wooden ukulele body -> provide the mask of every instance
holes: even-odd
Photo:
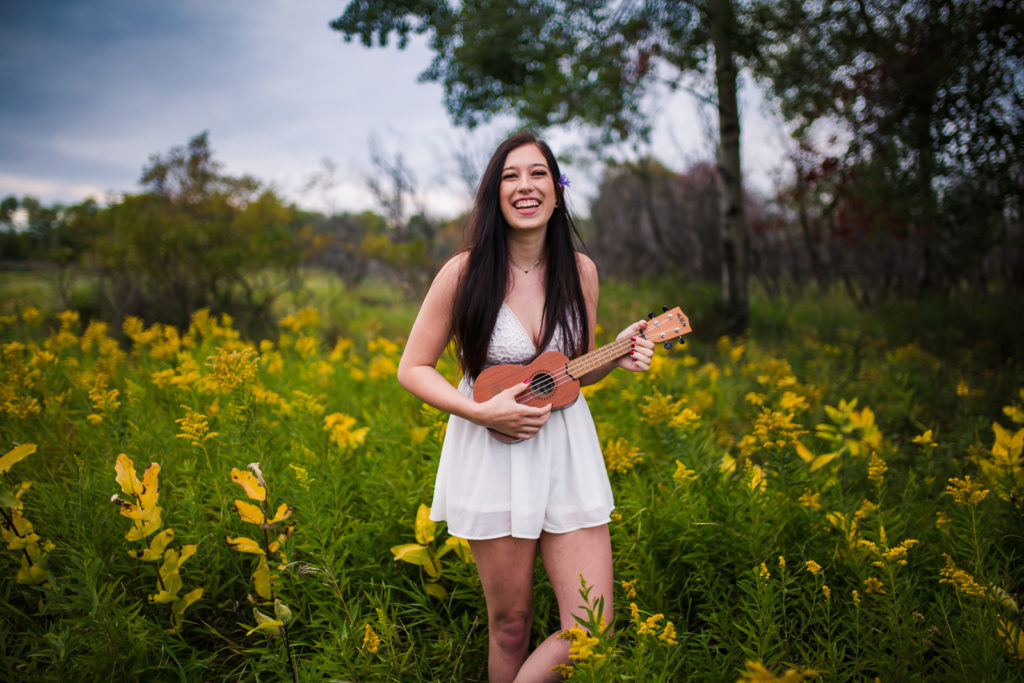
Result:
[[[558,351],[549,351],[542,354],[527,365],[498,365],[485,369],[477,378],[474,385],[474,399],[478,402],[485,402],[505,389],[529,382],[529,388],[524,393],[523,404],[539,407],[550,403],[553,408],[560,408],[572,404],[578,396],[580,387],[579,379],[571,376],[568,371],[569,358]]]
[[[514,386],[528,383],[529,387],[515,398],[519,403],[539,407],[551,404],[553,409],[563,408],[575,402],[580,392],[580,378],[605,363],[627,354],[631,347],[631,340],[626,336],[572,360],[558,351],[545,352],[526,365],[507,364],[491,366],[480,373],[476,378],[473,389],[474,400],[479,403],[486,402],[504,390]],[[653,341],[666,343],[691,331],[688,320],[678,307],[670,311],[655,318],[653,314],[645,329],[636,334]],[[521,440],[489,428],[490,434],[501,441],[511,443]]]

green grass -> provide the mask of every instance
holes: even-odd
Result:
[[[442,557],[440,577],[393,558],[391,547],[418,542],[414,528],[418,505],[429,503],[444,417],[401,390],[392,373],[418,305],[382,281],[351,291],[324,273],[308,273],[303,290],[278,299],[281,318],[310,305],[318,318],[281,326],[278,337],[250,347],[227,325],[199,317],[189,332],[139,331],[119,346],[112,331],[69,322],[62,334],[50,291],[27,275],[5,276],[6,307],[0,325],[0,456],[22,442],[39,448],[0,476],[0,490],[31,482],[19,500],[46,553],[47,585],[17,583],[21,550],[0,550],[0,658],[12,679],[281,680],[313,680],[478,681],[486,679],[486,616],[475,568],[451,551]],[[1019,634],[1024,539],[1022,465],[993,468],[994,422],[1024,440],[1020,329],[1012,305],[1000,298],[888,303],[866,311],[837,293],[753,302],[749,337],[716,339],[717,292],[708,288],[609,282],[602,288],[599,343],[626,324],[663,305],[683,307],[695,330],[685,346],[664,352],[648,375],[617,373],[587,392],[610,467],[618,511],[611,525],[617,580],[614,633],[583,649],[574,680],[737,680],[761,664],[774,674],[816,671],[823,680],[1022,680]],[[197,553],[181,567],[182,593],[201,586],[204,596],[185,611],[182,629],[173,631],[170,605],[152,603],[158,567],[127,555],[144,543],[124,539],[133,522],[117,512],[114,461],[124,452],[140,472],[158,462],[162,527],[176,530],[173,548],[195,543]],[[233,501],[250,499],[229,473],[254,461],[264,472],[271,514],[281,502],[294,507],[292,535],[270,558],[274,596],[291,609],[286,641],[273,629],[245,634],[257,624],[253,609],[275,614],[253,585],[257,556],[228,548],[225,537],[249,536],[266,546],[259,528],[242,520]],[[557,625],[555,604],[538,566],[534,636],[541,639]],[[980,501],[959,505],[947,491],[951,478],[969,476],[988,492]],[[204,416],[214,436],[195,446],[183,434],[186,407]],[[245,359],[246,347],[256,354],[251,377],[244,362],[214,378],[217,365]],[[426,545],[438,552],[447,538],[442,525]],[[331,431],[326,420],[335,413],[353,418]],[[814,470],[803,457],[837,456]],[[443,358],[441,370],[454,379],[452,359]],[[28,304],[43,313],[20,317]]]

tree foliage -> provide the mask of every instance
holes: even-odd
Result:
[[[194,311],[201,308],[233,314],[245,329],[255,331],[267,323],[271,303],[281,290],[281,274],[290,272],[299,261],[299,248],[295,235],[297,212],[269,190],[260,190],[258,181],[248,176],[232,177],[223,173],[210,148],[206,132],[192,138],[186,147],[174,147],[166,156],[152,155],[140,181],[150,191],[129,196],[73,224],[75,231],[84,236],[88,245],[81,260],[98,279],[105,305],[116,320],[128,315],[185,326]]]
[[[352,0],[331,26],[350,40],[357,36],[366,46],[386,46],[393,34],[402,48],[413,35],[427,35],[435,58],[419,77],[443,84],[445,104],[454,121],[471,127],[498,114],[512,113],[527,125],[545,127],[573,122],[587,124],[605,142],[648,136],[652,124],[644,105],[646,95],[662,86],[677,87],[694,72],[713,73],[718,97],[720,151],[718,180],[721,184],[719,218],[723,272],[730,329],[741,332],[746,326],[748,312],[746,278],[747,233],[743,209],[736,88],[737,60],[750,52],[752,42],[732,0],[617,2],[579,0],[491,2],[484,0],[450,3],[445,0]]]
[[[860,244],[879,239],[901,242],[922,253],[922,268],[911,281],[899,284],[902,289],[947,287],[977,272],[992,249],[1019,234],[1024,186],[1024,9],[1021,4],[982,0],[868,0],[809,3],[791,1],[763,5],[759,15],[766,37],[756,66],[804,143],[798,160],[796,182],[801,208],[815,202],[836,233]],[[820,123],[836,131],[838,151],[821,150]]]

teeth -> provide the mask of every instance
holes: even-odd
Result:
[[[517,202],[515,205],[516,208],[530,208],[534,207],[539,206],[540,202],[533,200],[527,200],[525,201]]]

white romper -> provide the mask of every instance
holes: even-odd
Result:
[[[479,541],[503,536],[538,539],[541,532],[562,533],[608,523],[614,503],[597,433],[583,394],[573,404],[556,410],[534,438],[511,444],[497,440],[485,428],[454,415],[450,416],[440,458],[430,516],[433,521],[446,521],[450,535]],[[486,365],[527,362],[536,355],[536,346],[519,320],[506,304],[501,304],[487,353]],[[472,382],[463,376],[457,390],[472,398]],[[558,333],[545,351],[558,349]]]

